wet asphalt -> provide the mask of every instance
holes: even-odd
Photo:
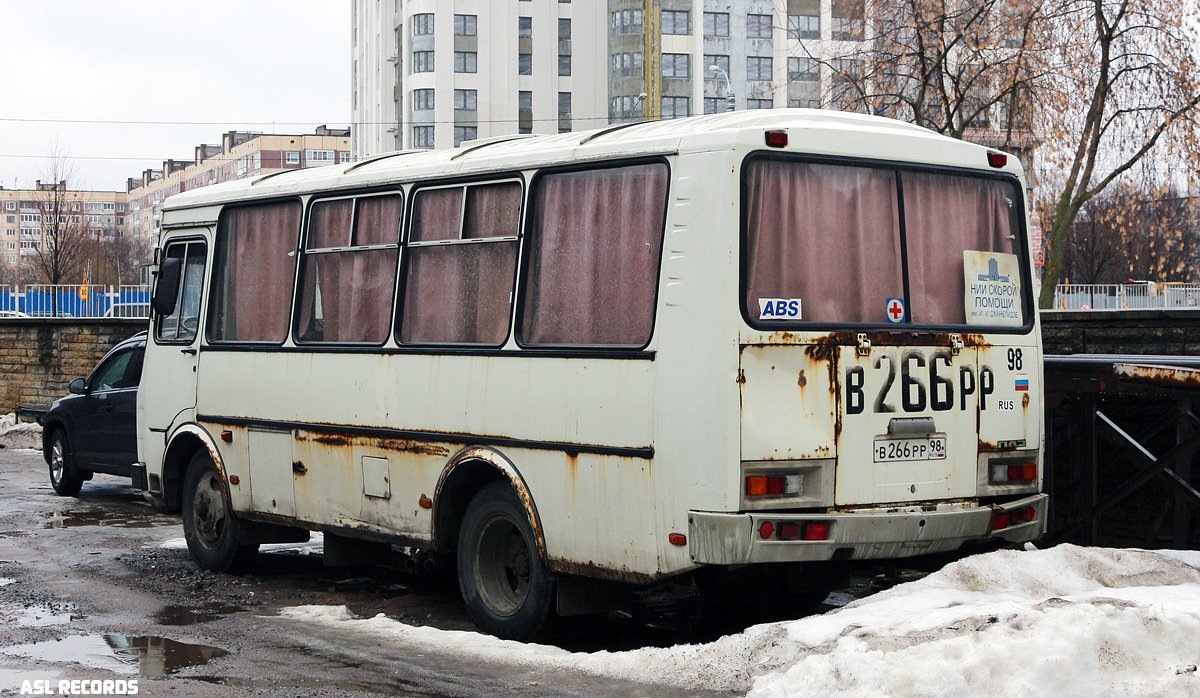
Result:
[[[446,630],[473,630],[459,599],[452,571],[417,577],[380,569],[326,569],[312,547],[260,553],[249,575],[235,576],[202,571],[173,543],[184,536],[178,517],[155,514],[125,479],[98,475],[75,497],[61,498],[52,491],[40,451],[0,449],[0,695],[18,695],[26,681],[47,680],[54,695],[61,695],[59,681],[109,681],[107,695],[118,695],[123,681],[138,680],[138,696],[642,696],[718,696],[726,693],[687,691],[663,685],[628,682],[562,670],[534,670],[431,648],[416,648],[368,633],[320,626],[278,616],[280,609],[301,605],[345,606],[359,619],[381,614],[409,625],[427,625]],[[600,621],[575,624],[553,642],[572,651],[619,650],[689,641],[687,637]]]

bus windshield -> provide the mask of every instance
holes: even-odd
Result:
[[[753,325],[764,326],[780,320],[818,324],[914,324],[930,326],[962,325],[1024,328],[1031,311],[1031,292],[1022,269],[1023,206],[1015,181],[983,176],[759,157],[749,161],[745,167],[743,311]]]

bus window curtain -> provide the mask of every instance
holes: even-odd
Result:
[[[641,347],[649,341],[652,332],[663,236],[668,180],[666,165],[659,163],[546,175],[538,180],[531,218],[530,260],[526,271],[521,336],[527,345],[587,345]]]
[[[286,337],[292,293],[301,210],[299,202],[280,203],[234,208],[226,213],[223,260],[225,264],[224,277],[226,282],[217,292],[225,297],[216,299],[215,307],[224,311],[215,327],[216,339],[228,341],[260,341],[281,342]]]

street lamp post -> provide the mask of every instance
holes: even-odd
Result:
[[[726,71],[716,64],[708,66],[709,73],[719,73],[724,78],[726,87],[726,111],[735,111],[735,98],[729,77]]]

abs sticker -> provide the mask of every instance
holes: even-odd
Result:
[[[759,320],[801,320],[801,299],[769,298],[759,298],[760,315]]]

